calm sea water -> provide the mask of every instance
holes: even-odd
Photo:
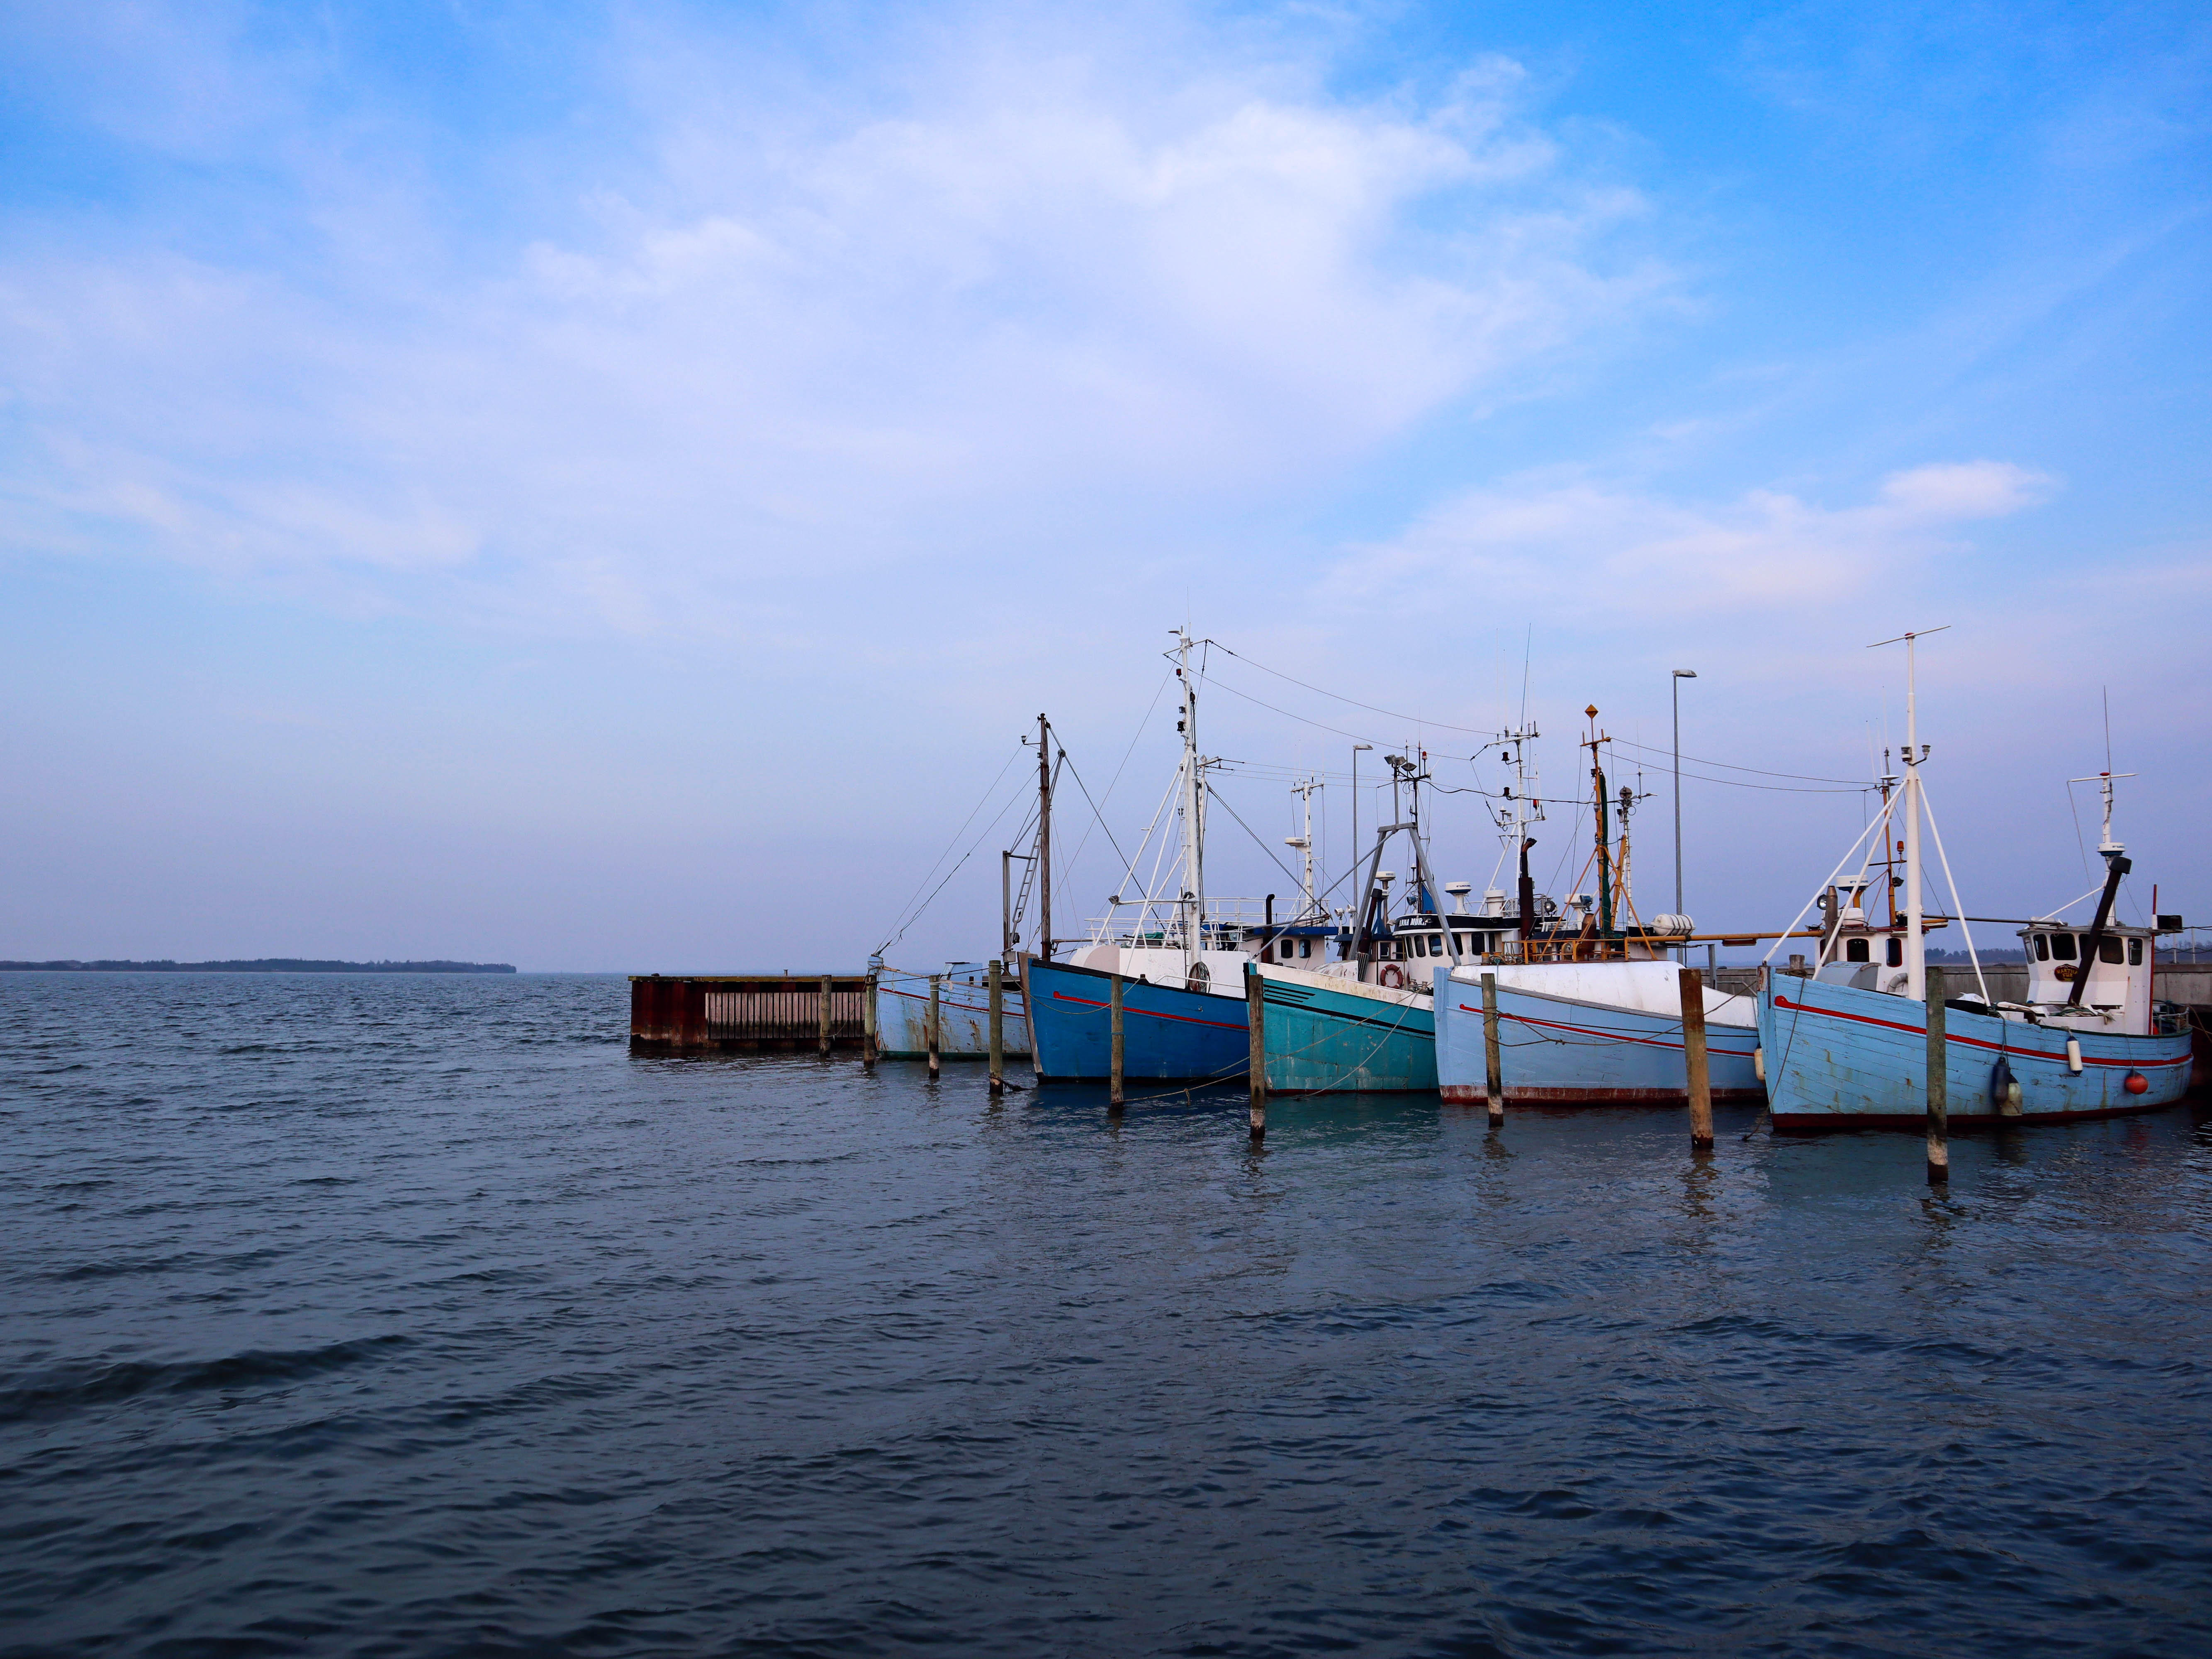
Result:
[[[1778,1143],[1723,1111],[1717,1155],[1695,1164],[1678,1113],[1517,1115],[1502,1133],[1429,1099],[1279,1105],[1255,1154],[1234,1093],[1105,1112],[1097,1093],[1062,1088],[988,1103],[979,1075],[802,1059],[670,1060],[627,1054],[625,984],[610,979],[4,975],[0,988],[0,1651],[28,1654],[1899,1654],[2212,1652],[2211,1142],[2192,1112],[1960,1141],[1950,1198],[1925,1195],[1917,1140],[1886,1134]]]

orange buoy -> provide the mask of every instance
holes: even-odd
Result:
[[[2124,1086],[2126,1091],[2133,1095],[2139,1095],[2147,1091],[2149,1086],[2148,1079],[2138,1072],[2131,1071],[2124,1079]]]

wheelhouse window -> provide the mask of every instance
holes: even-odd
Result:
[[[2069,933],[2057,933],[2050,935],[2052,954],[2057,959],[2063,961],[2074,961],[2077,957],[2075,936]]]
[[[2116,965],[2122,964],[2124,958],[2123,941],[2117,938],[2106,938],[2099,941],[2099,960],[2103,963]]]
[[[2127,957],[2130,965],[2141,965],[2143,960],[2143,948],[2142,939],[2132,938],[2127,941]]]
[[[1301,957],[1310,957],[1311,954],[1312,940],[1303,939],[1298,941],[1298,953]]]
[[[1870,941],[1864,939],[1852,939],[1845,942],[1845,959],[1850,962],[1863,963],[1870,961]]]
[[[2039,933],[2033,936],[2033,957],[2037,961],[2049,961],[2051,955],[2050,940],[2048,935]]]
[[[1886,940],[1886,963],[1891,967],[1899,967],[1903,965],[1902,939],[1893,936]]]

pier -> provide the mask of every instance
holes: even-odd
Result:
[[[777,1052],[863,1050],[869,1036],[870,977],[865,975],[785,973],[776,975],[632,975],[629,1042],[634,1049],[689,1052]]]

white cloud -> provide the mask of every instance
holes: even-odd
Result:
[[[562,209],[509,228],[504,204],[441,240],[428,228],[467,205],[408,198],[418,161],[397,137],[386,167],[350,132],[344,164],[301,163],[295,222],[252,227],[242,193],[234,253],[150,226],[130,252],[87,233],[0,264],[0,355],[20,441],[0,478],[18,538],[134,543],[209,567],[342,584],[392,603],[633,626],[771,613],[793,582],[938,562],[990,568],[1037,548],[1139,541],[1200,507],[1230,512],[1312,485],[1453,400],[1484,392],[1649,306],[1666,273],[1611,249],[1642,202],[1579,182],[1560,146],[1515,107],[1516,71],[1488,62],[1428,107],[1334,103],[1277,63],[1235,67],[1024,50],[967,40],[944,50],[986,64],[899,103],[830,84],[732,117],[720,92],[660,72],[669,41],[610,72],[635,101],[602,116],[646,137],[580,158],[547,149]],[[767,83],[758,64],[721,61],[722,85]],[[316,155],[324,136],[304,126],[270,154]]]
[[[1959,547],[1960,526],[2008,516],[2045,501],[2057,486],[2050,477],[2007,463],[1983,460],[1924,465],[1888,475],[1869,503],[1841,508],[1824,508],[1779,490],[1755,489],[1727,504],[1694,505],[1582,480],[1537,481],[1466,493],[1431,512],[1392,542],[1358,549],[1330,573],[1322,604],[1400,605],[1411,583],[1446,604],[1478,604],[1543,617],[1623,620],[1698,613],[1748,612],[1832,602],[1872,592],[1908,562]]]

